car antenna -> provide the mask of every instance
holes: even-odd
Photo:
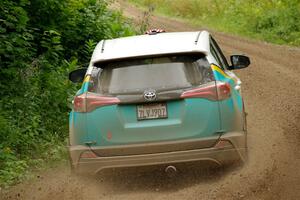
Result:
[[[101,53],[105,52],[104,51],[105,44],[105,40],[104,39],[102,45],[101,49]]]
[[[198,33],[196,38],[195,41],[195,45],[197,45],[201,32],[200,30],[199,33]]]

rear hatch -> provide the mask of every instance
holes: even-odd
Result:
[[[216,84],[209,64],[204,55],[172,55],[163,57],[142,58],[117,61],[109,63],[98,63],[94,69],[92,75],[88,93],[86,95],[88,134],[90,141],[95,141],[95,151],[100,147],[109,149],[114,155],[124,154],[125,147],[137,147],[129,154],[133,154],[148,145],[148,153],[152,153],[155,151],[161,151],[178,150],[192,148],[203,148],[212,146],[219,137],[220,124],[219,109]]]

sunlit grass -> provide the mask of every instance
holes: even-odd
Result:
[[[134,4],[145,7],[154,7],[156,12],[166,15],[187,20],[192,23],[200,26],[224,32],[233,33],[267,41],[273,43],[300,46],[300,0],[274,0],[270,1],[266,0],[245,0],[241,1],[235,0],[183,0],[129,0]]]

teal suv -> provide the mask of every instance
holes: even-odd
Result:
[[[156,165],[175,165],[179,163],[205,160],[221,165],[239,160],[245,161],[247,156],[247,137],[245,109],[241,92],[241,80],[234,74],[234,70],[247,67],[250,63],[249,57],[242,55],[231,55],[231,64],[229,64],[215,40],[207,31],[192,32],[162,33],[153,31],[149,34],[100,41],[94,51],[88,68],[75,70],[69,74],[69,79],[75,82],[82,82],[82,86],[75,96],[69,122],[69,150],[72,168],[79,173],[97,173],[103,169],[110,168]]]

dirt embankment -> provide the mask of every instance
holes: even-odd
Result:
[[[104,172],[98,177],[94,179],[87,178],[79,179],[71,176],[67,167],[57,168],[44,173],[31,182],[24,183],[0,194],[0,199],[39,199],[43,200],[62,199],[131,199],[171,199],[175,200],[190,199],[277,199],[300,199],[300,80],[300,49],[274,45],[244,39],[226,34],[212,32],[227,56],[234,53],[244,53],[250,56],[252,63],[249,68],[236,72],[243,82],[242,87],[248,114],[249,144],[249,161],[245,167],[232,167],[217,171],[204,169],[200,170],[195,166],[185,167],[183,172],[173,179],[168,179],[158,168],[148,168],[138,172],[134,169]],[[168,31],[178,31],[201,30],[202,28],[192,26],[186,23],[162,17],[155,16],[151,18],[151,28],[162,28]],[[132,17],[137,21],[143,16],[141,11],[125,3],[119,5],[126,15]]]

